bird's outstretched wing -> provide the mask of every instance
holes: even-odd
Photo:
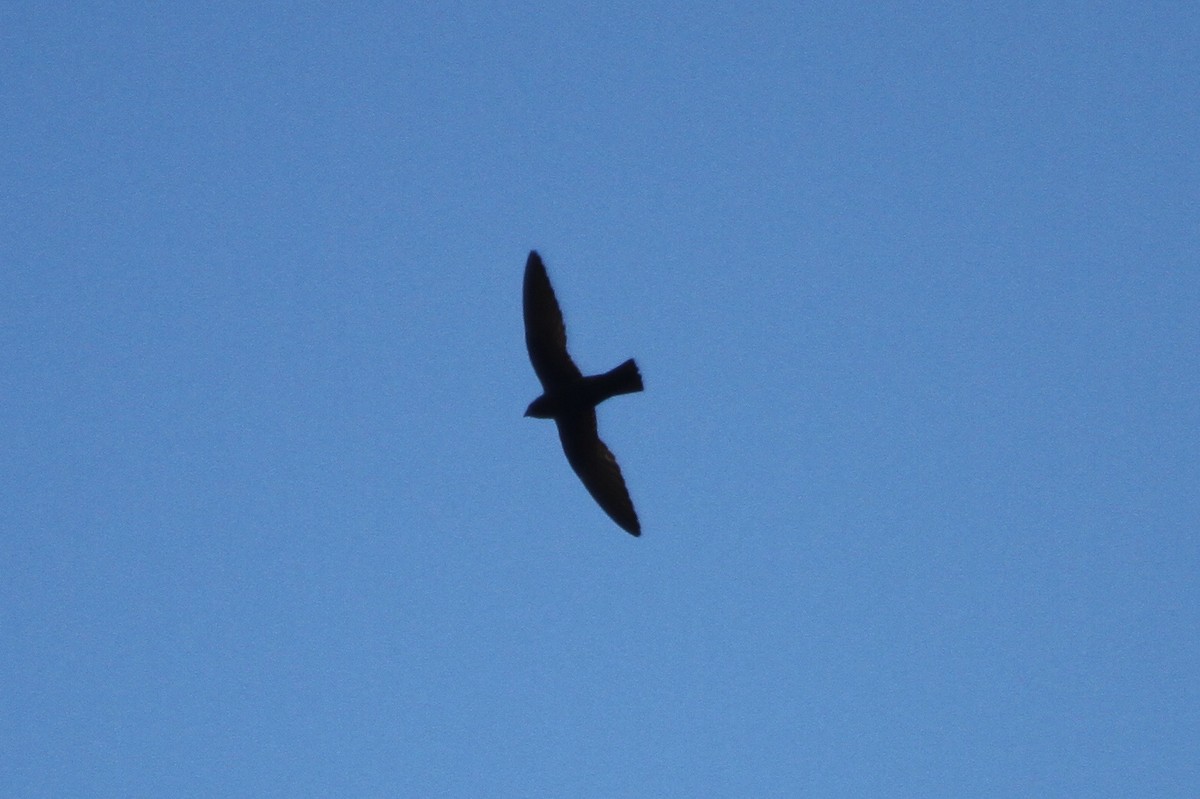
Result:
[[[603,510],[624,530],[635,536],[640,536],[640,524],[621,472],[614,456],[598,436],[596,415],[591,409],[556,420],[561,442],[568,461],[590,494]]]
[[[571,359],[567,351],[565,327],[559,306],[541,258],[536,251],[531,251],[526,264],[523,292],[523,306],[526,344],[532,365],[543,387],[547,390],[581,378],[581,372]]]

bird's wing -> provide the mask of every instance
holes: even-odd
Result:
[[[536,251],[531,251],[526,264],[523,292],[523,304],[526,344],[532,365],[540,381],[546,389],[579,379],[583,375],[567,353],[566,334],[561,311],[541,258]]]
[[[556,419],[561,442],[568,461],[590,494],[605,512],[623,529],[635,536],[640,536],[640,524],[621,472],[614,456],[598,436],[596,416],[594,410],[589,409],[583,412]]]

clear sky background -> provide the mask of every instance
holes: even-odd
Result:
[[[1196,797],[1200,780],[1200,12],[1195,3],[481,3],[2,3],[0,24],[0,793],[6,797],[497,796]],[[539,388],[523,347],[520,293],[525,254],[535,246],[547,259],[579,365],[594,373],[636,356],[647,390],[603,405],[600,432],[619,458],[645,528],[641,540],[624,534],[596,507],[566,464],[551,423],[521,417]]]

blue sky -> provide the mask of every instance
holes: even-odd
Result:
[[[0,427],[0,794],[15,797],[509,796],[1194,797],[1200,782],[1200,361],[1200,13],[1192,3],[701,4],[645,2],[612,4],[8,3],[0,7]],[[567,466],[551,424],[521,417],[539,388],[524,351],[519,292],[525,254],[540,249],[563,306],[576,362],[594,373],[636,356],[647,391],[604,404],[600,431],[621,462],[645,531],[634,540],[600,513]]]

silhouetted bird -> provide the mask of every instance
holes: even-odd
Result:
[[[616,459],[598,436],[595,405],[613,396],[643,391],[643,383],[635,361],[630,359],[607,373],[584,377],[567,352],[565,329],[561,312],[542,260],[536,251],[530,251],[525,269],[523,299],[526,344],[533,367],[545,392],[531,403],[525,413],[525,417],[554,418],[567,460],[597,503],[619,526],[634,536],[640,536],[640,525]]]

